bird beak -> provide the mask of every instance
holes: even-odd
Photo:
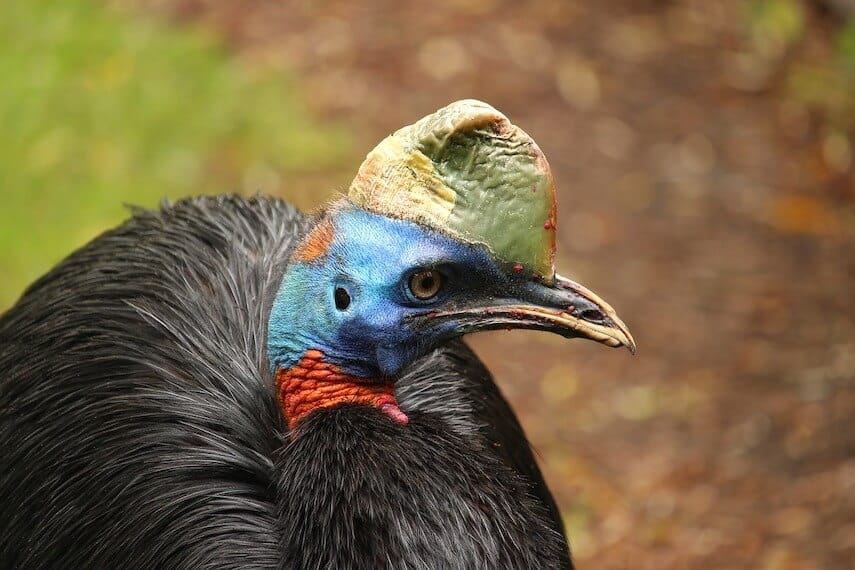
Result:
[[[531,329],[548,331],[570,338],[579,337],[591,339],[611,347],[625,347],[632,353],[636,353],[636,344],[628,329],[611,306],[590,290],[572,280],[556,275],[552,284],[536,281],[529,281],[519,287],[511,297],[492,298],[488,304],[475,302],[467,306],[451,307],[424,315],[437,325],[443,322],[453,325],[453,330],[456,334],[495,329]]]

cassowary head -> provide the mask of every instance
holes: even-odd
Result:
[[[387,391],[365,387],[387,386],[412,361],[446,340],[477,330],[523,328],[550,331],[566,337],[584,337],[615,347],[636,348],[628,329],[606,302],[579,284],[557,275],[554,270],[556,209],[554,184],[546,159],[533,140],[492,107],[475,100],[458,101],[389,136],[366,157],[346,197],[330,205],[293,254],[271,312],[269,327],[269,359],[278,379],[281,400],[294,392],[295,380],[314,379],[311,391],[297,400],[330,399],[315,393],[327,386],[333,395],[345,383],[344,399],[357,396],[386,410],[393,419],[406,421]]]

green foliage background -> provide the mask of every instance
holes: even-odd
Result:
[[[172,27],[132,14],[123,14],[90,0],[6,0],[0,4],[0,296],[0,310],[10,305],[27,285],[72,250],[127,216],[126,204],[154,207],[161,198],[241,190],[277,192],[282,173],[334,167],[347,153],[348,143],[338,130],[317,124],[307,116],[288,78],[276,70],[251,67],[228,58],[222,46],[202,30]]]

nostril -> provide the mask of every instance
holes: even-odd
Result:
[[[602,322],[605,318],[604,314],[600,311],[595,309],[587,309],[582,311],[579,315],[579,317],[587,321],[598,322]]]

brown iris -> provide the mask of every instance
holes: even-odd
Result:
[[[411,293],[416,299],[424,301],[431,299],[437,295],[441,289],[443,284],[443,278],[441,272],[434,270],[429,269],[419,271],[413,274],[409,281],[409,288]]]

